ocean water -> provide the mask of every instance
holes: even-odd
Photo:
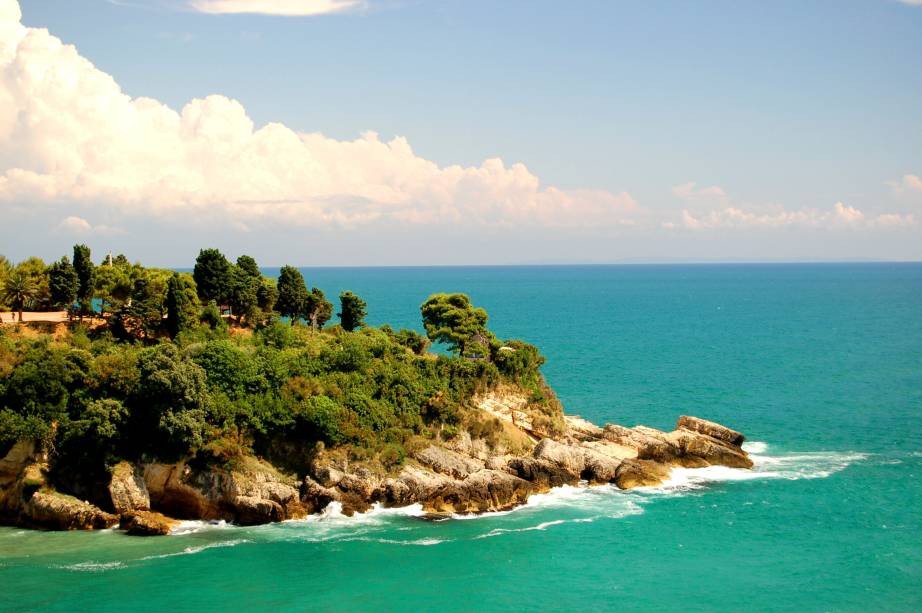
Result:
[[[309,520],[250,528],[188,522],[179,535],[139,540],[111,531],[92,533],[46,533],[0,528],[0,610],[106,611],[215,610],[282,611],[378,609],[450,610],[920,611],[922,603],[922,264],[844,264],[840,265],[781,265],[303,269],[307,280],[333,296],[348,288],[367,298],[371,323],[420,328],[418,306],[433,291],[464,291],[490,313],[490,326],[500,337],[521,337],[540,346],[548,361],[543,371],[569,411],[595,421],[670,428],[681,413],[720,421],[745,433],[757,467],[752,471],[715,468],[676,471],[664,487],[622,492],[612,487],[558,489],[513,512],[430,523],[417,518],[419,509],[379,510],[347,519],[334,508]]]

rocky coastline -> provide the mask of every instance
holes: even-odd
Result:
[[[240,525],[253,525],[307,517],[336,502],[346,515],[368,511],[375,503],[389,508],[418,504],[432,517],[506,510],[525,503],[530,496],[564,485],[611,483],[622,489],[657,485],[668,479],[672,468],[718,465],[747,469],[753,464],[741,446],[745,436],[722,425],[696,417],[681,416],[670,433],[643,426],[629,428],[609,423],[603,428],[575,416],[565,416],[564,434],[553,435],[533,426],[522,407],[528,405],[523,391],[504,389],[477,397],[475,406],[497,418],[506,430],[518,434],[523,446],[515,453],[493,447],[464,430],[452,439],[419,449],[393,474],[381,474],[362,465],[352,466],[333,450],[316,453],[305,475],[286,474],[265,460],[247,455],[229,466],[196,467],[193,461],[171,463],[121,462],[112,468],[108,489],[109,504],[95,505],[54,490],[47,482],[48,452],[33,441],[21,440],[0,460],[0,523],[47,530],[86,530],[118,527],[132,535],[166,535],[182,520],[224,520]]]

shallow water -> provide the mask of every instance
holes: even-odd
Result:
[[[192,610],[228,608],[264,610],[407,608],[458,610],[547,609],[833,611],[922,609],[922,489],[917,482],[922,468],[922,265],[788,265],[402,269],[304,269],[307,280],[333,294],[346,287],[367,298],[371,321],[418,327],[418,305],[433,291],[466,291],[491,314],[491,326],[501,337],[522,337],[538,345],[549,360],[544,371],[569,411],[593,420],[671,428],[681,412],[721,421],[746,433],[756,466],[752,472],[718,467],[676,470],[664,486],[623,492],[611,487],[559,488],[512,512],[434,522],[418,520],[419,508],[377,511],[345,519],[335,508],[307,520],[249,528],[188,522],[177,536],[136,540],[113,531],[60,534],[0,528],[0,610]]]

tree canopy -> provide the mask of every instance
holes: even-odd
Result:
[[[196,260],[193,275],[199,298],[204,303],[213,300],[222,304],[227,298],[232,281],[231,274],[231,264],[224,255],[218,249],[211,248],[201,250]]]
[[[424,326],[428,336],[434,342],[446,343],[451,351],[463,354],[466,346],[479,335],[490,339],[492,335],[486,330],[487,315],[486,310],[472,306],[469,296],[459,293],[447,294],[442,293],[432,295],[422,304],[421,309]]]
[[[367,306],[364,300],[350,291],[346,291],[339,294],[341,309],[338,315],[340,319],[342,327],[347,331],[352,331],[365,325],[364,319],[367,315]]]

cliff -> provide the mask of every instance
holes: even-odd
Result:
[[[528,391],[506,384],[474,397],[473,405],[493,427],[461,430],[453,438],[418,447],[399,467],[388,472],[379,466],[353,462],[335,448],[316,450],[305,474],[287,474],[264,460],[245,455],[224,466],[202,466],[188,459],[174,463],[122,462],[112,468],[106,504],[98,506],[55,492],[47,483],[48,456],[31,441],[19,441],[0,462],[0,518],[7,523],[46,529],[89,529],[109,527],[119,523],[129,533],[143,535],[167,534],[178,519],[221,519],[240,524],[258,524],[305,517],[337,501],[347,515],[368,510],[375,504],[393,507],[420,503],[429,514],[476,513],[505,510],[527,502],[529,496],[563,485],[612,483],[621,489],[656,485],[668,478],[672,467],[725,466],[750,469],[752,462],[742,449],[743,435],[721,425],[695,417],[681,416],[672,433],[641,426],[631,428],[610,424],[600,427],[575,416],[550,415],[530,409]]]

